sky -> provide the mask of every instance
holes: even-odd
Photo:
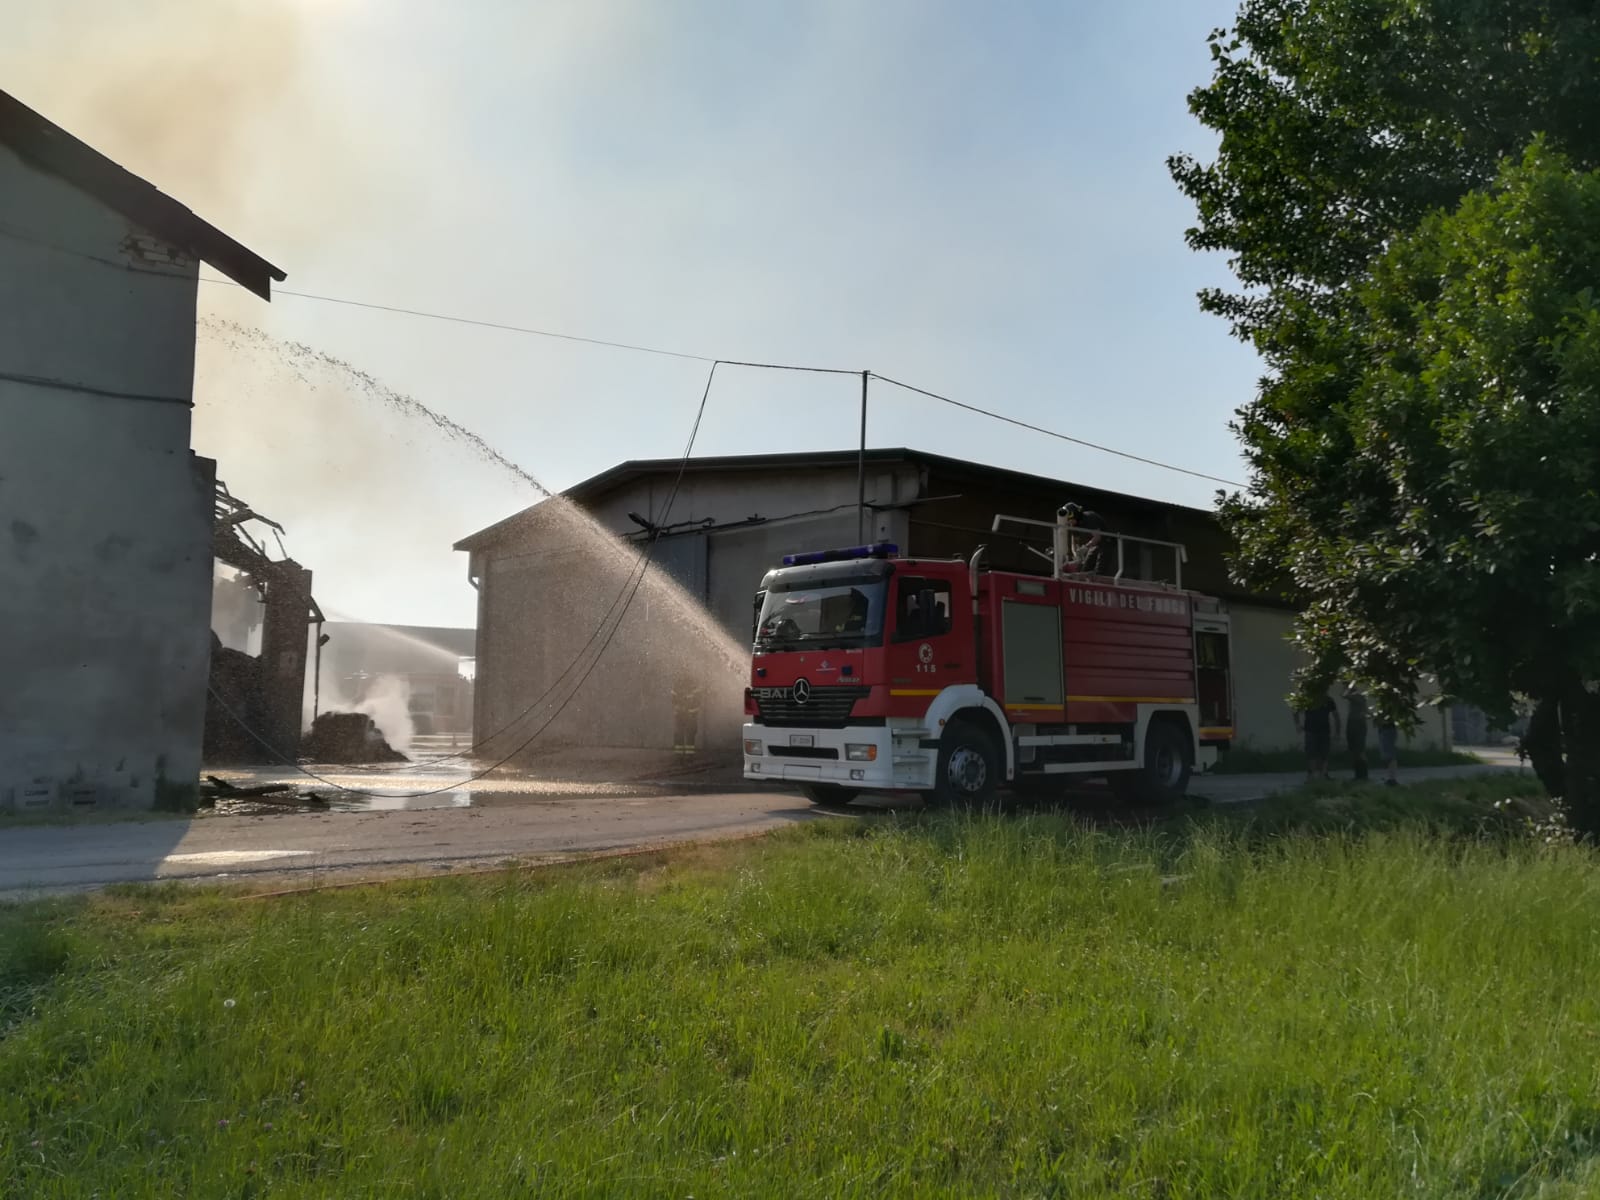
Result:
[[[1228,479],[1244,477],[1229,418],[1250,396],[1261,365],[1195,302],[1197,289],[1229,281],[1224,261],[1184,246],[1193,211],[1165,172],[1169,153],[1210,154],[1215,142],[1187,112],[1185,95],[1208,78],[1207,32],[1232,18],[1230,2],[1154,0],[1125,4],[694,0],[473,0],[12,0],[0,56],[0,85],[179,200],[289,273],[270,306],[219,282],[201,285],[194,441],[236,493],[286,525],[289,552],[314,570],[323,608],[354,618],[413,624],[472,624],[476,599],[451,542],[539,499],[534,487],[383,401],[390,392],[412,398],[468,428],[554,490],[627,459],[680,454],[705,382],[705,364],[284,296],[288,289],[705,355],[874,371],[1082,438]],[[873,384],[868,443],[909,447],[1207,508],[1217,485],[1064,443]],[[858,379],[719,370],[696,454],[850,448],[858,437]]]

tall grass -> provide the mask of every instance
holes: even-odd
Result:
[[[24,1196],[746,1196],[1573,1197],[1600,1192],[1600,885],[1590,853],[1416,827],[1359,831],[1338,819],[1311,834],[1227,818],[1156,830],[1095,830],[1061,815],[818,822],[762,842],[558,871],[254,900],[168,889],[0,911],[0,1194]]]
[[[1299,747],[1259,748],[1248,746],[1237,746],[1222,753],[1211,772],[1216,774],[1303,773],[1308,768],[1304,749]],[[1480,765],[1484,760],[1476,755],[1464,751],[1418,747],[1400,747],[1397,752],[1397,765],[1403,767],[1435,767]],[[1347,771],[1352,767],[1342,739],[1331,748],[1330,766],[1336,771]],[[1380,776],[1384,768],[1374,736],[1368,743],[1367,760],[1370,773]]]

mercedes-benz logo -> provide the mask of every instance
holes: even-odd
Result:
[[[792,696],[795,703],[802,705],[808,703],[811,693],[811,686],[808,680],[802,677],[795,681],[792,688]]]

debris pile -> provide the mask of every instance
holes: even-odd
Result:
[[[364,713],[323,713],[317,716],[303,745],[303,755],[313,762],[347,764],[393,762],[408,762],[408,757],[391,747],[370,716]]]
[[[203,809],[215,809],[220,801],[285,806],[304,806],[314,808],[327,808],[328,802],[326,797],[310,791],[301,791],[286,783],[251,785],[237,785],[214,775],[208,775],[199,792],[199,807]]]

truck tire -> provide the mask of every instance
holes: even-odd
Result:
[[[972,723],[956,720],[949,723],[940,741],[934,789],[930,798],[933,804],[943,807],[955,805],[982,807],[993,801],[1001,781],[1002,768],[999,751],[988,733]]]
[[[1136,770],[1111,773],[1108,778],[1118,798],[1150,805],[1165,805],[1178,802],[1185,795],[1192,771],[1193,748],[1184,729],[1172,721],[1154,719],[1146,730],[1144,763]]]
[[[820,807],[834,809],[843,808],[849,805],[856,795],[854,791],[837,785],[819,784],[811,784],[802,786],[802,793],[814,804]]]

